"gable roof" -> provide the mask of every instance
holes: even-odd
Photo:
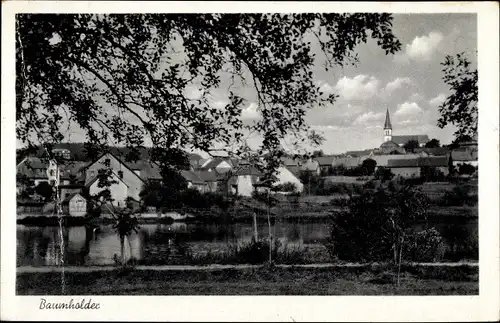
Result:
[[[384,167],[388,165],[390,160],[402,160],[415,159],[415,160],[423,156],[416,154],[410,154],[396,155],[384,154],[382,155],[378,155],[361,157],[360,159],[360,163],[361,165],[363,161],[367,159],[371,159],[375,161],[376,162],[376,166],[380,166]]]
[[[477,150],[465,149],[461,150],[453,150],[451,153],[451,157],[453,161],[477,161],[478,159],[478,154]]]
[[[84,186],[89,187],[98,180],[99,176],[100,175],[97,175]],[[117,179],[123,183],[128,187],[130,186],[112,170],[111,172]]]
[[[430,141],[428,135],[403,135],[399,136],[392,136],[392,141],[397,144],[399,145],[403,145],[407,143],[408,141],[413,140],[414,140],[422,144],[424,144]]]
[[[121,164],[130,171],[142,181],[144,182],[144,179],[136,173],[123,161],[115,155],[112,153],[108,151],[109,152],[105,152],[102,154],[92,162],[88,164],[85,168],[87,168],[93,165],[98,162],[101,158],[108,154],[115,158]]]
[[[84,197],[79,193],[72,193],[63,200],[60,202],[64,204],[64,203],[68,203],[72,200],[71,199],[78,195],[82,197],[82,198],[86,200],[85,197]]]
[[[448,166],[448,157],[444,156],[435,156],[431,157],[422,157],[415,159],[392,159],[388,161],[387,167],[393,168],[402,167],[444,167]]]
[[[218,181],[218,177],[217,173],[213,171],[203,170],[197,170],[193,172],[201,181],[206,182],[216,182]]]
[[[364,149],[366,150],[356,151],[347,151],[345,154],[345,155],[353,157],[359,157],[363,156],[368,155],[373,152],[373,149]]]
[[[340,166],[349,167],[355,167],[361,164],[361,158],[359,157],[340,157],[333,160],[332,166],[336,167]]]
[[[315,157],[315,160],[318,162],[320,166],[330,166],[332,165],[335,158],[335,156],[322,156],[320,157]]]
[[[450,149],[446,147],[427,148],[423,147],[421,148],[416,148],[414,151],[418,153],[419,152],[424,152],[430,155],[437,156],[442,156],[447,155],[450,151]]]

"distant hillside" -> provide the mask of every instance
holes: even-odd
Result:
[[[91,161],[87,155],[84,143],[62,143],[54,145],[54,148],[64,149],[68,149],[70,151],[71,159],[77,161]],[[25,157],[30,156],[43,157],[45,153],[44,147],[40,147],[29,150],[25,148],[16,150],[16,159],[17,163],[21,162]],[[109,151],[117,156],[125,156],[129,153],[129,149],[125,147],[119,147],[111,146],[113,147],[108,147]],[[150,152],[151,148],[145,147],[138,148],[139,154],[141,160],[146,160],[150,159]],[[193,160],[197,160],[202,159],[200,155],[191,153],[187,153],[188,159]]]

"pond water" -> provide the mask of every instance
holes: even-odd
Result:
[[[103,225],[99,227],[81,226],[63,228],[62,240],[58,227],[44,226],[31,226],[17,225],[17,266],[45,266],[58,265],[60,252],[61,239],[64,243],[64,260],[66,265],[88,266],[93,265],[111,265],[115,263],[115,258],[120,256],[121,252],[119,238],[111,226]],[[212,253],[225,252],[229,245],[236,245],[251,241],[254,234],[252,224],[242,223],[227,225],[214,225],[190,223],[174,223],[169,225],[163,224],[141,224],[139,232],[132,235],[125,248],[126,256],[141,260],[156,260],[167,264],[185,257],[188,253],[192,255],[202,255],[208,252]],[[278,222],[271,228],[273,237],[279,240],[281,245],[298,249],[315,250],[314,255],[316,262],[327,262],[330,257],[324,243],[331,232],[328,223],[296,223]],[[437,228],[446,238],[446,234],[450,229],[460,232],[460,239],[470,239],[477,235],[477,220],[451,224],[443,222],[429,224]],[[268,234],[267,223],[261,223],[258,227],[259,238],[266,238]],[[417,224],[416,229],[423,229],[426,224]],[[453,242],[444,240],[449,244]]]

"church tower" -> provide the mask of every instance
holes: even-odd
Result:
[[[392,127],[391,123],[388,108],[386,111],[386,115],[384,127],[384,142],[387,142],[392,140]]]

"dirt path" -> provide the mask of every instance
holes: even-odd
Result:
[[[108,271],[112,271],[117,269],[120,267],[110,266],[68,266],[64,267],[54,266],[44,266],[40,267],[30,266],[22,266],[16,268],[16,273],[20,274],[25,273],[35,273],[58,272],[85,272]],[[208,265],[204,266],[184,265],[141,266],[135,266],[133,270],[175,271],[184,270],[188,271],[207,270],[241,269],[261,268],[266,265],[243,265]],[[278,268],[335,268],[358,267],[370,266],[368,264],[352,263],[346,263],[344,264],[304,264],[292,265],[280,264],[274,265]],[[411,263],[412,266],[433,267],[454,267],[461,266],[478,267],[479,263],[463,262],[453,262],[451,263]],[[377,267],[377,264],[372,265]]]

